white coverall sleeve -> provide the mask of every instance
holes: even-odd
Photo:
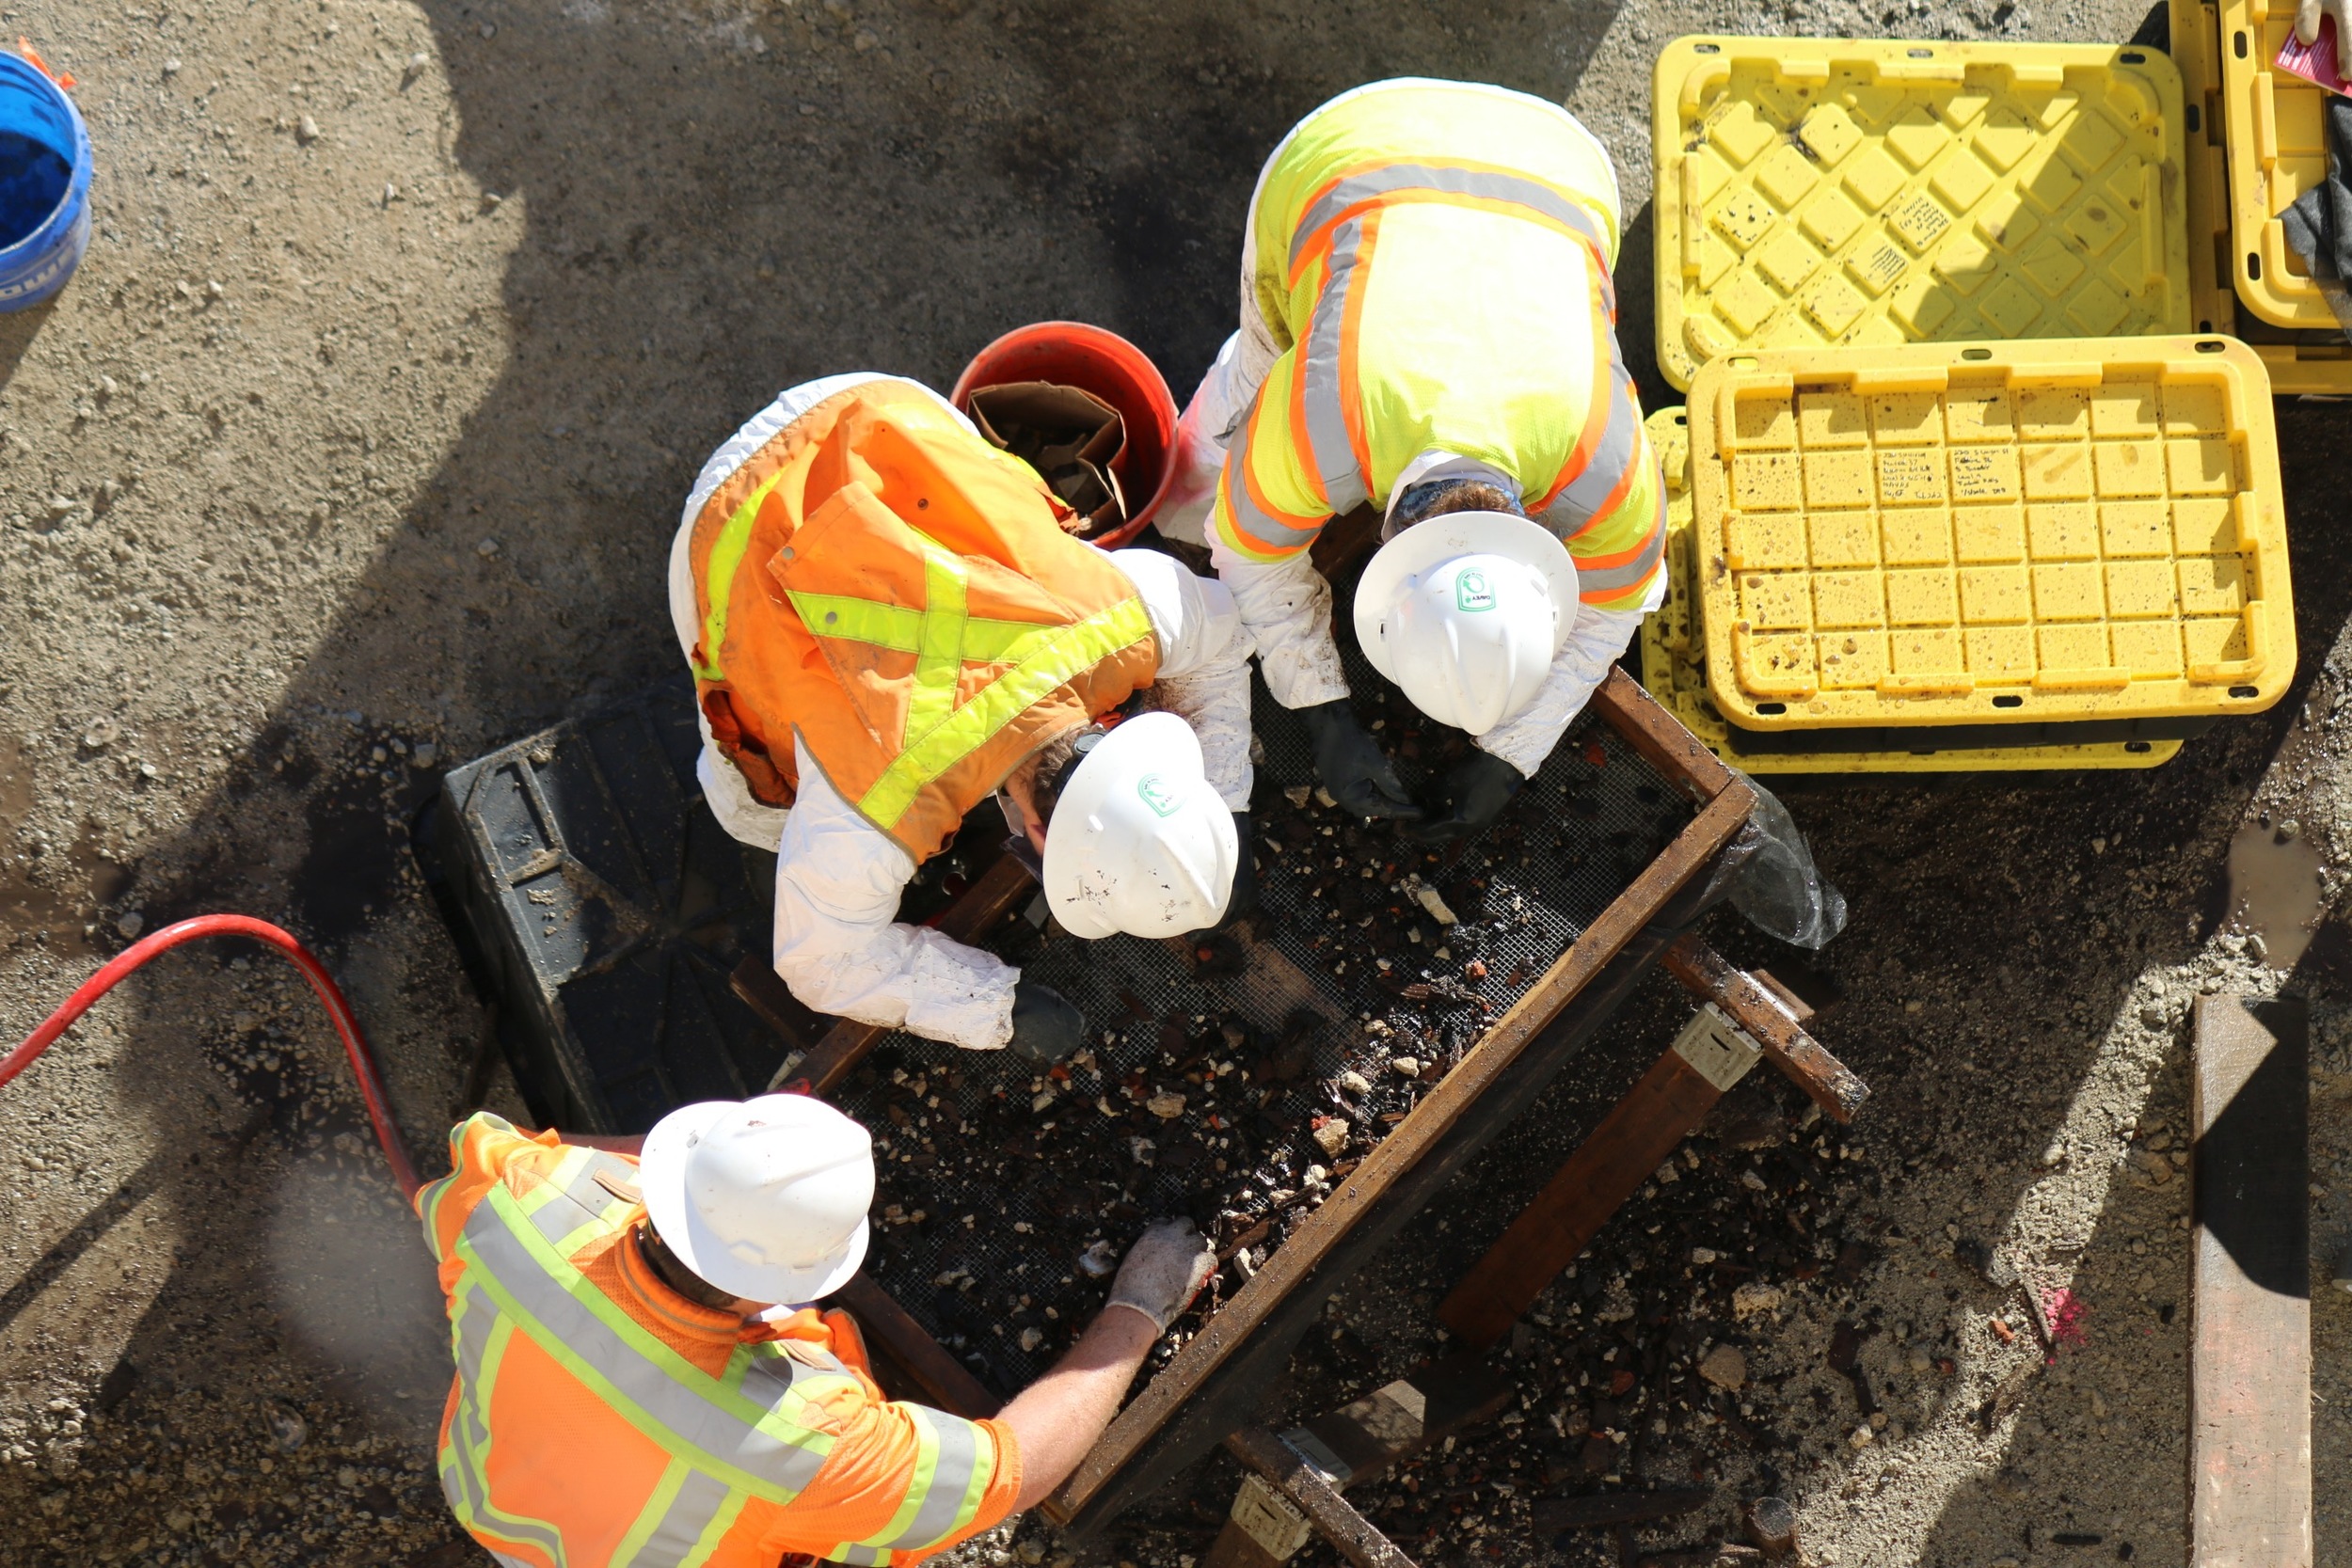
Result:
[[[1255,779],[1250,755],[1249,638],[1230,592],[1218,581],[1199,577],[1169,556],[1148,549],[1113,551],[1111,559],[1136,587],[1160,645],[1155,685],[1166,709],[1185,720],[1201,744],[1206,779],[1231,811],[1248,812]]]
[[[1000,1049],[1011,1038],[1011,1006],[1019,972],[993,956],[930,930],[895,921],[903,889],[916,870],[913,857],[846,801],[800,747],[798,800],[787,817],[777,847],[773,966],[798,999],[818,1012],[896,1028],[970,1049]]]
[[[1478,747],[1511,763],[1523,775],[1534,776],[1615,662],[1623,655],[1645,615],[1663,600],[1664,578],[1661,572],[1641,609],[1633,610],[1601,610],[1581,605],[1574,629],[1555,658],[1533,702],[1520,712],[1474,739]]]
[[[1270,693],[1283,707],[1295,709],[1346,697],[1350,691],[1331,630],[1332,594],[1328,584],[1304,551],[1274,564],[1254,562],[1230,553],[1213,537],[1210,545],[1215,570],[1234,599],[1243,625],[1252,641]]]

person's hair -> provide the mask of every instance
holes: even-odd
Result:
[[[714,1310],[738,1311],[738,1297],[708,1283],[693,1273],[663,1242],[649,1219],[642,1224],[639,1233],[642,1247],[647,1261],[657,1275],[670,1287],[690,1301]]]
[[[1526,516],[1523,506],[1503,488],[1481,480],[1459,478],[1435,481],[1413,485],[1400,498],[1393,513],[1398,529],[1438,516],[1460,512],[1496,512]]]
[[[1054,737],[1016,767],[1007,781],[1023,780],[1037,812],[1041,829],[1049,826],[1066,771],[1076,754],[1076,743],[1092,726],[1072,728]],[[1128,718],[1166,708],[1156,685],[1136,690],[1121,707],[1120,713]]]

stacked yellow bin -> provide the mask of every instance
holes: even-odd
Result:
[[[2268,706],[2293,675],[2295,647],[2269,384],[2262,356],[2201,326],[2215,292],[2193,254],[2190,165],[2201,150],[2174,66],[2159,52],[2124,46],[1967,45],[1818,40],[1686,38],[1666,47],[1655,79],[1659,357],[1691,402],[1650,421],[1670,477],[1669,603],[1644,632],[1645,684],[1719,752],[1756,771],[1882,771],[2153,766],[2218,717]]]
[[[2277,214],[2328,176],[2322,111],[2326,91],[2271,65],[2289,34],[2295,7],[2256,0],[2173,0],[2169,12],[2172,48],[2190,107],[2186,203],[2199,330],[2232,331],[2250,343],[2268,367],[2274,390],[2283,394],[2352,394],[2352,348],[2307,270],[2287,245]]]

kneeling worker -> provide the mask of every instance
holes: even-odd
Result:
[[[966,814],[996,792],[1032,847],[1052,912],[1074,935],[1167,937],[1213,926],[1228,915],[1244,850],[1250,783],[1247,637],[1228,591],[1155,551],[1104,552],[1063,531],[1069,510],[1021,460],[992,448],[947,402],[912,381],[853,373],[788,390],[711,456],[689,499],[670,560],[673,621],[698,684],[704,796],[736,838],[778,852],[773,962],[796,997],[816,1010],[982,1050],[1007,1046],[1036,1061],[1059,1059],[1081,1041],[1078,1009],[991,955],[893,918],[916,865],[949,844]],[[1130,700],[1163,710],[1104,726]]]
[[[1177,504],[1159,517],[1161,531],[1184,539],[1200,531],[1255,641],[1271,694],[1307,720],[1324,784],[1343,805],[1366,816],[1419,816],[1354,711],[1330,627],[1330,591],[1307,553],[1327,519],[1368,502],[1383,512],[1382,546],[1359,580],[1353,619],[1365,656],[1426,714],[1474,737],[1476,750],[1446,780],[1440,816],[1407,831],[1431,841],[1465,836],[1486,826],[1544,760],[1663,592],[1664,486],[1615,338],[1612,278],[1622,222],[1614,171],[1605,148],[1561,106],[1492,86],[1406,78],[1354,89],[1313,112],[1283,139],[1262,171],[1244,235],[1240,324],[1184,413]]]
[[[461,1525],[508,1568],[771,1568],[789,1554],[901,1568],[1037,1503],[1065,1478],[1109,1423],[1150,1347],[1203,1285],[1216,1261],[1188,1220],[1156,1222],[1127,1254],[1104,1307],[1061,1362],[989,1420],[885,1400],[868,1373],[857,1327],[846,1314],[808,1306],[848,1282],[865,1255],[875,1173],[866,1130],[821,1101],[781,1095],[679,1108],[641,1140],[530,1137],[485,1112],[453,1130],[453,1174],[421,1189],[417,1201],[447,1299],[457,1368],[439,1438],[438,1471]]]

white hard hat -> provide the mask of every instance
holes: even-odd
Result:
[[[1232,813],[1206,780],[1200,744],[1188,724],[1174,714],[1154,711],[1114,726],[1083,758],[1057,800],[1046,831],[1042,881],[1052,913],[1064,928],[1089,941],[1118,933],[1157,939],[1208,927],[1223,918],[1241,852]]]
[[[857,1271],[866,1249],[875,1176],[870,1136],[862,1126],[832,1106],[807,1096],[774,1094],[741,1101],[698,1102],[672,1111],[645,1136],[638,1180],[649,1216],[663,1243],[698,1277],[722,1291],[756,1303],[800,1304],[837,1291]]]
[[[1521,515],[1490,512],[1448,513],[1406,527],[1385,544],[1365,567],[1354,598],[1358,640],[1368,660],[1429,717],[1474,736],[1485,734],[1532,702],[1577,619],[1578,572],[1566,547],[1542,526]]]

